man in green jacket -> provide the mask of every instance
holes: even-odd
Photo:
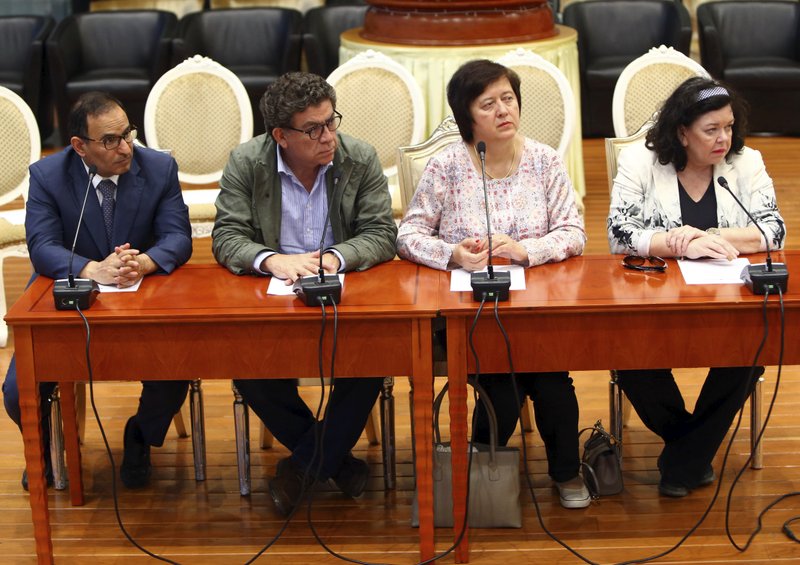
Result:
[[[330,228],[325,231],[322,260],[324,271],[331,273],[365,269],[395,257],[396,230],[387,183],[375,150],[368,144],[336,132],[342,117],[336,110],[336,91],[321,77],[308,73],[287,73],[268,88],[260,104],[267,132],[234,149],[221,179],[212,247],[216,260],[236,274],[273,275],[291,283],[301,276],[318,273],[320,242],[330,201]],[[351,455],[382,385],[383,378],[338,379],[329,403],[323,447],[318,445],[323,461],[315,460],[315,430],[321,426],[299,395],[293,379],[236,380],[235,385],[245,400],[280,442],[292,451],[292,455],[278,463],[276,476],[269,481],[269,490],[278,510],[287,516],[299,500],[305,482],[331,479],[344,494],[355,497],[363,493],[368,476],[367,463]]]

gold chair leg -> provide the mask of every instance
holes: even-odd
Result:
[[[369,415],[364,431],[370,445],[380,445],[380,432],[378,423],[380,420],[380,410],[377,402],[373,407]]]
[[[191,418],[183,412],[190,410],[185,401],[179,411],[174,415],[173,419],[173,423],[177,432],[178,436],[181,438],[185,438],[190,437],[185,423],[187,419],[191,422]]]
[[[260,448],[263,449],[268,449],[272,447],[274,443],[274,437],[272,434],[262,422],[260,422],[259,440]]]
[[[632,413],[632,406],[630,402],[629,403],[623,394],[622,401],[622,423],[623,427],[627,427]]]
[[[524,401],[523,406],[521,417],[521,422],[524,432],[529,433],[535,431],[534,422],[533,410],[532,403],[529,398],[526,397]]]

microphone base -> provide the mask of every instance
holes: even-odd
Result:
[[[477,301],[482,301],[484,297],[488,300],[495,300],[498,296],[500,301],[507,301],[509,297],[509,291],[511,283],[511,277],[509,271],[495,271],[492,279],[487,272],[476,272],[471,274],[471,283],[473,291],[473,298]]]
[[[335,304],[339,304],[341,296],[341,283],[337,275],[330,275],[322,281],[318,275],[301,276],[293,285],[293,290],[299,299],[307,306],[314,306]]]
[[[74,286],[70,286],[69,279],[60,279],[55,281],[53,289],[53,296],[56,310],[85,310],[89,309],[96,299],[99,292],[98,284],[93,280],[89,279],[74,279]]]
[[[766,264],[753,265],[749,265],[742,270],[741,277],[747,287],[756,295],[765,295],[769,289],[770,294],[775,293],[780,289],[782,293],[786,293],[788,289],[788,271],[784,263],[772,263],[772,271],[768,271]]]

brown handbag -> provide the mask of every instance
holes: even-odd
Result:
[[[621,468],[621,459],[620,442],[611,434],[604,429],[599,419],[594,426],[581,430],[580,435],[587,431],[592,432],[584,444],[584,451],[582,457],[582,467],[584,480],[593,498],[617,494],[623,490],[623,480]]]

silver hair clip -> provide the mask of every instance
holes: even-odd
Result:
[[[721,86],[717,85],[716,86],[707,88],[702,90],[697,94],[696,99],[696,103],[715,96],[730,96],[728,90]]]

